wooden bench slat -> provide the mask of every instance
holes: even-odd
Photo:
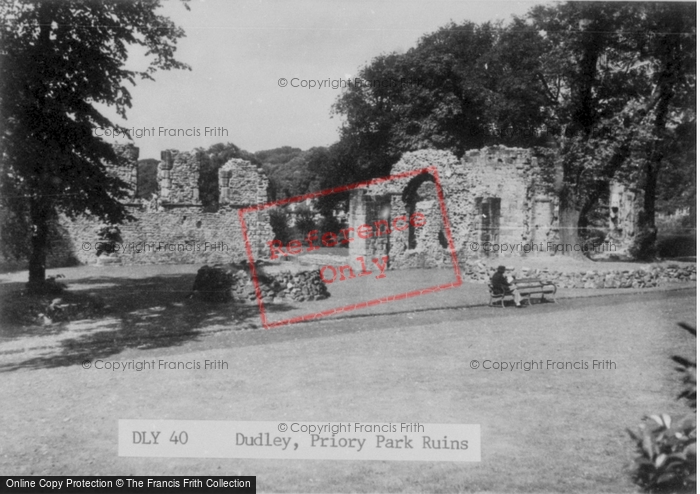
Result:
[[[541,294],[540,300],[544,302],[546,293],[552,295],[552,301],[556,303],[555,295],[558,287],[552,282],[543,281],[536,279],[522,279],[520,280],[515,280],[514,283],[520,294],[527,299],[529,305],[532,305],[531,298],[532,294]],[[499,290],[497,293],[490,282],[488,285],[490,298],[489,302],[489,306],[493,306],[493,299],[497,301],[500,299],[502,307],[505,308],[505,297],[513,297],[513,293]]]

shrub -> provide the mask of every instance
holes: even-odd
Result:
[[[217,303],[229,301],[231,297],[231,288],[233,284],[233,279],[231,271],[221,267],[215,266],[212,267],[205,265],[198,270],[190,297],[195,296],[204,301]]]
[[[307,205],[303,205],[295,211],[296,219],[295,226],[300,236],[304,237],[311,231],[316,229],[316,224],[314,218],[315,214]]]
[[[635,461],[633,476],[634,482],[649,492],[696,492],[696,452],[697,432],[696,411],[674,421],[669,415],[665,414],[647,416],[644,423],[639,426],[637,431],[628,429],[629,434],[636,443],[638,455]],[[679,356],[673,356],[673,360],[681,366],[676,368],[683,374],[684,389],[677,398],[685,398],[692,409],[696,410],[696,363]],[[683,322],[680,326],[696,336],[696,330]]]
[[[697,368],[696,363],[680,356],[673,356],[672,359],[680,366],[675,368],[683,375],[683,383],[685,387],[678,397],[680,399],[686,399],[689,406],[696,411],[696,376]],[[696,336],[696,329],[685,323],[680,323],[679,325],[694,336]]]
[[[689,234],[659,235],[656,243],[659,255],[662,258],[668,258],[691,257],[696,255],[696,235],[693,233]]]
[[[96,232],[98,239],[95,246],[96,248],[96,256],[99,256],[104,253],[109,255],[116,252],[118,242],[121,242],[121,234],[119,229],[117,226],[103,225],[96,229]]]
[[[283,209],[272,209],[270,212],[270,224],[275,236],[275,240],[279,240],[286,245],[291,239],[291,232],[288,223],[288,213]]]
[[[696,441],[697,427],[695,414],[688,415],[674,422],[668,414],[645,416],[646,423],[640,425],[638,431],[629,430],[630,435],[637,444],[636,470],[633,475],[634,482],[646,490],[653,492],[695,491],[696,479]]]
[[[346,227],[338,219],[331,215],[332,216],[324,216],[321,221],[319,226],[319,230],[323,233],[331,232],[332,233],[338,234],[341,229]]]
[[[66,283],[58,281],[60,279],[66,277],[61,274],[57,274],[53,276],[47,276],[44,285],[44,293],[51,294],[59,294],[63,292],[67,287]]]

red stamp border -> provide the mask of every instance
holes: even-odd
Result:
[[[442,187],[440,183],[437,167],[431,166],[422,169],[404,172],[389,176],[337,187],[296,197],[256,205],[241,209],[238,212],[254,285],[262,323],[265,330],[286,325],[373,306],[392,301],[405,299],[425,294],[461,286],[462,280],[446,209]],[[269,208],[303,201],[314,198],[370,186],[392,180],[416,176],[423,174],[430,174],[434,178],[445,230],[452,259],[456,280],[450,283],[430,287],[350,305],[272,322],[268,322],[263,301],[257,273],[255,269],[255,261],[248,235],[244,215],[253,212],[257,212]]]

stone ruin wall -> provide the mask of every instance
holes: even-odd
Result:
[[[219,200],[221,204],[226,204],[237,207],[245,207],[261,203],[267,202],[267,190],[269,182],[266,176],[258,170],[257,166],[247,161],[240,159],[232,159],[219,169],[219,184],[220,196]]]
[[[132,145],[126,144],[114,144],[113,148],[118,159],[119,165],[106,164],[106,168],[109,173],[119,178],[128,184],[130,188],[126,202],[131,202],[135,200],[136,194],[136,186],[138,178],[138,167],[133,165],[138,162],[139,153],[139,149]]]
[[[618,251],[623,252],[627,251],[632,247],[635,237],[635,213],[636,209],[635,204],[638,199],[636,191],[621,184],[613,182],[610,187],[609,210],[609,222],[608,233],[606,241],[615,245]]]
[[[437,167],[455,249],[460,262],[485,257],[502,257],[505,255],[486,251],[479,246],[485,241],[518,245],[527,243],[554,240],[557,234],[556,209],[556,198],[549,194],[539,171],[537,158],[530,150],[498,146],[469,152],[460,160],[447,151],[424,150],[405,154],[392,169],[392,175],[429,167]],[[450,266],[452,262],[450,250],[443,246],[447,237],[442,231],[444,223],[436,191],[431,179],[422,175],[383,182],[353,192],[350,205],[350,225],[356,227],[363,223],[371,224],[377,220],[409,215],[410,210],[422,212],[428,221],[424,227],[415,229],[415,246],[409,246],[409,231],[395,231],[389,236],[356,241],[350,243],[350,259],[360,256],[375,257],[388,252],[393,268]],[[485,231],[482,225],[482,204],[498,204],[496,229]],[[406,198],[412,194],[416,201],[413,206],[407,204]],[[504,256],[523,255],[523,252],[510,252]],[[536,251],[528,255],[541,255]]]
[[[267,202],[268,180],[264,173],[253,164],[242,160],[230,160],[221,169],[229,179],[225,185],[220,182],[221,207],[215,212],[204,212],[199,197],[198,185],[200,166],[195,152],[163,151],[158,168],[158,194],[150,201],[134,200],[138,175],[138,149],[132,145],[119,147],[118,152],[126,158],[119,167],[111,167],[111,171],[127,182],[132,188],[130,199],[125,201],[130,213],[137,220],[117,225],[121,233],[121,244],[128,248],[116,253],[114,263],[128,265],[191,263],[204,264],[230,263],[247,259],[238,212],[240,208]],[[78,263],[94,265],[97,261],[94,245],[97,240],[96,230],[101,224],[96,218],[80,217],[73,220],[61,216],[58,227],[62,235],[52,250],[48,266],[63,266]],[[255,255],[262,255],[267,249],[266,242],[274,237],[267,212],[245,214],[248,235]],[[90,249],[82,249],[83,245],[91,245]]]
[[[166,150],[161,153],[161,161],[157,168],[157,181],[161,204],[184,205],[200,206],[198,182],[200,172],[200,164],[195,152],[179,152],[175,150]]]
[[[200,165],[194,152],[163,151],[158,168],[158,195],[149,202],[135,199],[138,170],[138,149],[132,145],[119,145],[114,148],[121,161],[120,166],[111,166],[109,170],[131,185],[131,192],[125,203],[137,221],[120,225],[122,244],[135,247],[118,253],[119,264],[226,263],[247,258],[238,215],[239,208],[267,202],[268,178],[253,163],[237,159],[230,160],[219,171],[220,209],[215,212],[203,212],[198,187]],[[406,154],[392,167],[392,174],[435,166],[438,171],[456,252],[461,263],[473,260],[528,255],[551,255],[551,252],[521,252],[497,253],[471,248],[487,240],[514,245],[558,241],[557,198],[548,191],[539,172],[538,159],[531,150],[497,146],[467,152],[460,160],[447,151],[423,150]],[[445,248],[442,216],[433,181],[412,177],[377,184],[353,191],[350,202],[349,225],[353,226],[409,214],[404,196],[408,187],[414,194],[413,211],[421,211],[427,218],[427,225],[415,231],[415,247],[409,248],[409,231],[363,240],[356,237],[350,245],[350,260],[360,256],[371,258],[389,254],[392,268],[450,266],[452,262],[449,248]],[[95,219],[81,217],[74,220],[62,218],[58,227],[62,235],[56,242],[49,258],[49,267],[64,266],[77,263],[92,264],[96,262],[95,249],[81,249],[84,242],[94,246],[98,224]],[[621,247],[630,243],[634,235],[632,218],[635,198],[633,192],[612,183],[610,201],[610,225],[608,239]],[[263,258],[267,253],[267,241],[274,237],[270,224],[268,211],[246,214],[248,233],[255,254]],[[498,223],[493,231],[484,231],[481,219],[483,204],[498,200]],[[160,244],[186,246],[186,250],[154,249]]]

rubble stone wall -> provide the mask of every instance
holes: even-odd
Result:
[[[118,225],[121,235],[116,254],[119,263],[127,265],[141,264],[229,263],[247,259],[238,213],[236,209],[222,209],[213,213],[202,212],[199,207],[179,207],[156,212],[141,209],[129,208],[136,221]],[[68,258],[72,257],[82,264],[94,264],[97,260],[95,254],[96,230],[100,223],[93,219],[81,217],[74,220],[62,217],[61,224],[71,240],[68,246],[64,244],[53,264],[61,265]],[[265,226],[265,216],[261,213],[261,217],[249,224],[248,233],[254,255],[262,255],[267,248],[263,240],[272,238],[271,228]],[[247,215],[246,220],[255,219],[255,215]]]
[[[531,269],[523,268],[519,271],[512,274],[517,278],[526,278],[533,277],[556,283],[557,287],[562,288],[596,289],[609,288],[649,288],[672,283],[695,282],[697,278],[697,265],[648,265],[641,269],[619,270],[610,270],[600,269],[581,271],[564,271],[545,269]],[[495,272],[495,268],[479,261],[466,262],[462,267],[462,273],[465,281],[477,282],[487,284]]]
[[[244,207],[267,202],[267,190],[269,183],[264,173],[255,165],[247,161],[240,159],[230,159],[219,171],[220,203],[240,207]]]
[[[268,201],[267,192],[269,181],[262,170],[245,160],[230,160],[221,168],[229,180],[220,182],[221,197],[226,198],[217,212],[204,212],[199,197],[198,187],[200,164],[196,152],[163,151],[158,168],[158,194],[150,201],[136,201],[138,148],[130,144],[115,148],[121,159],[120,165],[110,167],[109,171],[119,176],[133,186],[132,194],[125,204],[136,221],[118,224],[121,238],[117,244],[117,251],[107,257],[96,257],[97,230],[102,224],[95,218],[82,216],[75,219],[60,217],[58,227],[62,234],[55,241],[47,263],[51,267],[85,264],[105,263],[130,265],[135,264],[230,263],[248,259],[239,217],[240,208]],[[248,239],[255,256],[262,256],[266,251],[268,241],[274,237],[267,210],[245,214]]]
[[[327,299],[330,295],[326,285],[321,279],[319,270],[311,270],[295,272],[282,272],[271,275],[259,275],[258,280],[264,303],[284,303],[285,301],[302,302]],[[240,270],[233,274],[232,294],[234,299],[247,303],[257,303],[257,299],[254,286],[246,270]]]
[[[161,161],[158,166],[158,171],[157,175],[160,199],[163,204],[179,204],[200,205],[198,184],[200,169],[200,164],[195,152],[179,152],[175,150],[166,150],[161,153]]]
[[[503,243],[514,245],[555,239],[558,227],[555,215],[557,200],[551,193],[540,171],[537,158],[530,150],[497,146],[469,152],[460,160],[448,151],[424,150],[405,154],[392,169],[392,175],[432,167],[437,169],[455,249],[459,260],[465,260],[486,257],[503,257],[523,255],[523,251],[491,252],[481,247],[484,242]],[[382,203],[390,205],[390,219],[420,211],[426,216],[426,226],[414,230],[412,239],[410,230],[393,232],[386,243],[378,245],[376,241],[350,243],[350,257],[375,256],[381,251],[390,255],[390,263],[393,268],[414,267],[434,267],[451,263],[450,251],[446,243],[447,237],[433,176],[421,175],[386,181],[352,191],[350,225],[356,227],[360,224],[387,218],[378,216],[375,205],[380,197]],[[484,220],[487,204],[492,213],[491,224]]]
[[[236,265],[218,265],[212,266],[206,265],[200,268],[195,279],[192,295],[205,300],[222,302],[232,300],[248,304],[257,304],[257,297],[255,287],[250,273],[243,263]],[[321,279],[319,269],[293,272],[286,271],[270,274],[260,271],[257,276],[262,298],[265,303],[301,302],[320,300],[331,297],[326,286]]]

